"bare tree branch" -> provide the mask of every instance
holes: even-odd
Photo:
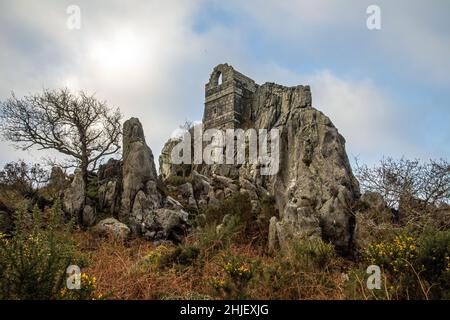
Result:
[[[121,131],[121,115],[118,109],[113,110],[108,107],[105,102],[97,100],[94,96],[81,92],[74,94],[67,89],[45,90],[40,94],[30,95],[19,100],[13,92],[11,98],[0,104],[0,131],[5,138],[25,150],[36,147],[40,150],[56,150],[72,159],[81,168],[84,179],[86,183],[88,170],[95,170],[99,162],[103,157],[117,153],[120,149]]]

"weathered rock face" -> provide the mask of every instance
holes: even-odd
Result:
[[[85,193],[86,187],[82,175],[81,171],[76,171],[70,186],[64,191],[63,204],[64,211],[72,217],[78,218],[81,214],[84,208],[85,202]]]
[[[338,250],[347,251],[351,248],[354,226],[353,206],[359,195],[359,185],[353,174],[345,150],[345,141],[328,117],[319,111],[311,107],[311,99],[309,87],[298,86],[289,88],[269,83],[257,88],[252,104],[252,111],[249,117],[256,127],[269,129],[276,128],[280,130],[280,169],[277,175],[264,177],[260,184],[275,196],[280,215],[271,219],[269,230],[269,245],[271,250],[281,247],[296,239],[320,237],[333,243]]]
[[[134,234],[142,235],[150,240],[159,241],[163,241],[168,240],[178,242],[183,238],[190,229],[190,225],[187,213],[183,210],[183,206],[173,199],[163,196],[158,189],[158,179],[153,159],[153,155],[151,150],[146,144],[141,123],[136,118],[132,118],[124,123],[124,144],[123,149],[124,151],[122,169],[122,192],[121,199],[120,220],[128,224]]]
[[[126,225],[113,218],[109,218],[102,220],[96,225],[92,228],[92,232],[97,235],[110,237],[116,240],[123,241],[129,237],[130,233],[130,228]]]
[[[130,224],[133,231],[138,232],[143,219],[147,215],[146,211],[161,207],[161,197],[157,189],[157,175],[154,163],[152,151],[146,144],[143,129],[141,124],[137,118],[131,118],[124,123],[123,130],[123,165],[122,169],[123,181],[123,188],[121,200],[121,207],[120,220],[125,221]]]
[[[83,210],[82,215],[83,225],[88,226],[88,227],[93,225],[95,222],[96,217],[95,213],[95,209],[91,206],[90,205],[86,205]]]
[[[193,165],[192,181],[194,197],[200,208],[212,205],[235,192],[248,192],[252,200],[252,206],[257,207],[261,197],[269,193],[275,197],[279,215],[271,218],[269,239],[271,251],[286,246],[296,239],[320,237],[333,243],[337,249],[345,252],[351,248],[354,229],[354,218],[353,207],[359,197],[359,185],[352,172],[345,150],[345,141],[329,118],[312,106],[312,100],[309,86],[286,87],[272,83],[268,83],[258,86],[250,79],[235,71],[230,65],[220,65],[214,69],[206,89],[205,111],[203,121],[208,129],[216,124],[220,129],[233,128],[278,129],[280,133],[280,154],[279,171],[273,176],[261,176],[259,165]],[[224,75],[223,83],[219,84],[216,80],[220,74]],[[226,115],[221,115],[220,111],[227,111]],[[239,115],[233,117],[233,112]]]
[[[352,210],[355,203],[359,196],[359,188],[357,180],[353,176],[345,150],[345,141],[329,119],[319,111],[311,107],[304,107],[294,104],[288,110],[288,114],[281,113],[279,119],[271,120],[262,112],[257,122],[262,125],[268,121],[282,125],[276,128],[281,128],[280,155],[280,170],[277,175],[270,178],[267,185],[268,189],[274,194],[279,208],[280,218],[272,221],[270,232],[277,234],[271,238],[278,239],[278,245],[283,246],[288,238],[320,237],[333,243],[338,250],[347,251],[351,247],[354,228],[354,216]],[[295,98],[295,90],[290,98],[293,101],[301,101],[301,98]],[[276,248],[277,243],[272,243],[272,249]],[[281,101],[272,98],[271,101]]]
[[[171,153],[175,145],[179,143],[180,139],[170,139],[170,140],[166,142],[162,149],[161,154],[159,158],[159,167],[160,175],[163,180],[165,180],[171,176],[180,174],[180,165],[176,165],[171,163],[170,156],[171,158]]]
[[[99,209],[103,212],[108,213],[114,216],[118,215],[120,207],[121,196],[122,186],[122,162],[118,160],[113,159],[109,159],[107,163],[99,167],[98,176],[98,203]]]
[[[192,177],[193,195],[197,202],[197,206],[201,209],[205,209],[207,207],[209,199],[209,194],[211,187],[211,183],[209,179],[205,176],[200,174],[196,171],[194,170],[192,173]]]

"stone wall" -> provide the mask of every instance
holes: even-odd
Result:
[[[226,64],[222,64],[215,67],[212,73],[209,81],[205,86],[205,108],[203,121],[205,129],[213,128],[224,129],[239,127],[245,120],[242,113],[249,108],[251,104],[251,99],[258,86],[253,80],[236,71],[230,66]],[[222,76],[222,83],[219,83],[220,76]]]

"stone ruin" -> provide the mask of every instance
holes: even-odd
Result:
[[[287,87],[273,83],[258,84],[226,63],[214,67],[208,82],[205,86],[205,102],[203,120],[203,130],[212,128],[221,129],[279,129],[281,133],[280,170],[276,176],[261,176],[257,165],[191,165],[191,173],[194,194],[197,205],[204,208],[230,196],[235,192],[245,192],[250,194],[252,203],[256,211],[264,195],[270,194],[275,197],[278,211],[272,218],[269,227],[269,245],[272,251],[285,246],[296,239],[319,237],[334,244],[337,249],[344,252],[351,250],[355,224],[353,208],[360,195],[358,182],[353,175],[345,149],[345,141],[329,118],[313,107],[310,86],[301,86]],[[170,165],[170,151],[175,142],[168,141],[160,158],[160,168],[163,168],[162,177],[167,180],[172,175],[179,175],[180,171]]]

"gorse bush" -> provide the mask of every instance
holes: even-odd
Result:
[[[183,266],[193,265],[196,261],[200,253],[200,249],[197,246],[188,244],[179,245],[172,250],[167,250],[160,255],[158,262],[159,266],[162,267],[174,265],[178,265]]]
[[[396,299],[444,299],[450,297],[450,266],[449,262],[450,250],[450,230],[444,231],[440,231],[433,229],[428,229],[419,237],[415,238],[411,236],[403,235],[397,235],[393,241],[381,241],[370,245],[365,249],[364,258],[367,263],[377,265],[384,271],[384,288],[382,294],[383,298]],[[373,297],[379,297],[379,295],[371,293]]]
[[[201,250],[201,255],[205,256],[210,256],[216,254],[220,250],[226,249],[233,242],[238,238],[242,230],[239,217],[235,216],[230,216],[226,224],[220,225],[220,227],[213,223],[207,225],[202,229],[196,231],[189,240]]]
[[[58,200],[53,207],[43,213],[35,207],[31,215],[25,210],[17,211],[14,231],[9,237],[3,234],[0,240],[0,299],[58,299],[63,298],[61,294],[66,285],[66,268],[73,263],[83,267],[84,262],[82,257],[77,253],[76,248],[70,237],[71,223],[65,224],[60,204]]]
[[[67,232],[58,232],[62,224],[62,212],[58,202],[48,213],[46,226],[43,225],[43,214],[35,207],[31,216],[25,209],[17,212],[15,223],[15,230],[10,238],[3,237],[0,247],[0,263],[1,267],[0,284],[0,294],[2,298],[11,299],[56,299],[64,283],[66,268],[74,259],[74,248],[68,238]]]
[[[170,250],[171,249],[166,246],[161,244],[152,250],[146,255],[142,258],[141,264],[145,267],[150,269],[151,270],[155,270],[161,267],[163,263],[161,262],[166,259],[165,256],[171,254]]]
[[[81,273],[80,278],[81,278],[80,289],[74,290],[70,290],[64,287],[60,290],[60,299],[67,300],[101,300],[105,298],[105,296],[97,291],[97,281],[96,277],[92,277],[85,273]]]
[[[365,251],[365,259],[372,264],[377,265],[384,268],[384,269],[394,273],[399,273],[411,270],[410,264],[416,256],[417,252],[417,242],[412,236],[407,236],[399,235],[394,238],[393,242],[382,242],[370,244]]]
[[[249,298],[247,290],[250,282],[252,279],[257,268],[257,261],[248,259],[247,257],[239,256],[234,255],[228,252],[224,252],[220,258],[221,275],[212,279],[210,283],[213,288],[215,294],[221,298],[239,300]]]

